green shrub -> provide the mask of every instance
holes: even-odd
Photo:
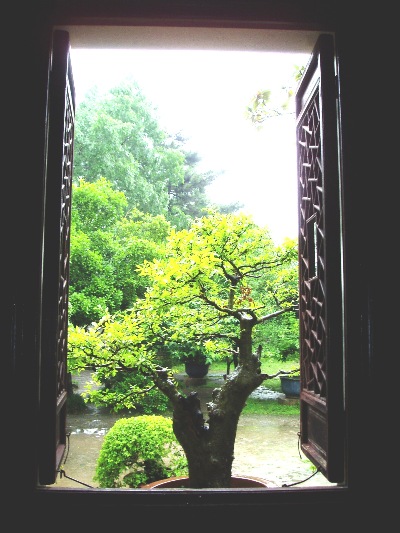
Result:
[[[67,409],[68,413],[73,414],[81,413],[88,409],[84,399],[80,394],[76,393],[73,393],[68,395],[67,400]]]
[[[172,425],[172,419],[158,415],[143,415],[135,417],[119,419],[105,436],[96,466],[94,481],[98,481],[101,488],[117,488],[124,487],[135,488],[153,481],[179,475],[187,475],[187,462],[184,453],[173,432]]]

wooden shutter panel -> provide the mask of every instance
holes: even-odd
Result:
[[[337,96],[333,37],[327,34],[319,37],[296,94],[297,146],[299,216],[299,259],[301,391],[300,396],[301,428],[301,447],[303,452],[321,471],[329,481],[338,483],[344,480],[344,381],[341,261],[340,195],[339,178]]]
[[[64,454],[66,445],[66,431],[67,365],[68,288],[69,280],[70,225],[74,122],[75,114],[75,97],[70,58],[70,46],[68,33],[63,31],[54,31],[49,86],[48,111],[48,132],[46,178],[45,223],[44,244],[41,357],[40,412],[40,426],[39,483],[44,484],[53,484],[57,476],[57,472]]]

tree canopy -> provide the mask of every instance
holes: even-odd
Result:
[[[71,355],[70,368],[77,369],[93,365],[112,377],[117,371],[134,367],[152,377],[161,389],[157,376],[163,362],[158,359],[169,344],[189,341],[202,344],[211,357],[233,357],[236,366],[253,352],[252,339],[253,331],[256,327],[285,313],[296,311],[298,300],[297,275],[297,247],[295,241],[287,240],[280,248],[274,245],[267,228],[258,227],[249,216],[242,214],[224,215],[211,211],[208,215],[196,220],[189,230],[171,230],[162,255],[137,265],[137,273],[149,282],[144,297],[137,299],[129,310],[116,316],[109,314],[88,330],[74,327],[70,334]]]
[[[74,146],[74,183],[83,177],[88,183],[104,177],[112,184],[114,189],[124,193],[129,209],[135,208],[142,212],[154,215],[164,215],[173,225],[179,229],[189,226],[192,219],[202,214],[202,209],[210,204],[206,194],[206,188],[217,176],[212,171],[200,172],[196,169],[200,161],[198,154],[186,150],[184,137],[164,131],[159,124],[155,107],[148,101],[136,82],[130,80],[126,80],[102,96],[94,87],[77,107]],[[236,205],[222,207],[231,210],[237,209]]]
[[[71,234],[69,308],[69,317],[73,324],[83,326],[100,319],[108,312],[112,313],[129,308],[137,298],[143,296],[147,285],[147,280],[137,272],[136,267],[146,259],[151,260],[163,253],[165,241],[171,227],[162,215],[154,216],[135,210],[128,210],[126,197],[124,193],[115,190],[104,177],[92,183],[81,179],[73,187],[72,195],[74,208],[72,209]]]

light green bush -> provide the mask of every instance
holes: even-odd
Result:
[[[153,481],[179,475],[187,475],[187,462],[182,448],[177,441],[172,428],[172,419],[158,415],[143,415],[134,417],[119,419],[105,436],[96,466],[96,472],[94,478],[102,488],[116,488],[123,487],[136,488]]]

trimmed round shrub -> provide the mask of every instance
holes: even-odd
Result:
[[[136,488],[148,483],[173,476],[187,475],[187,461],[182,448],[175,437],[172,427],[172,419],[158,415],[142,415],[134,417],[119,419],[105,435],[97,463],[94,481],[98,481],[100,488]]]

